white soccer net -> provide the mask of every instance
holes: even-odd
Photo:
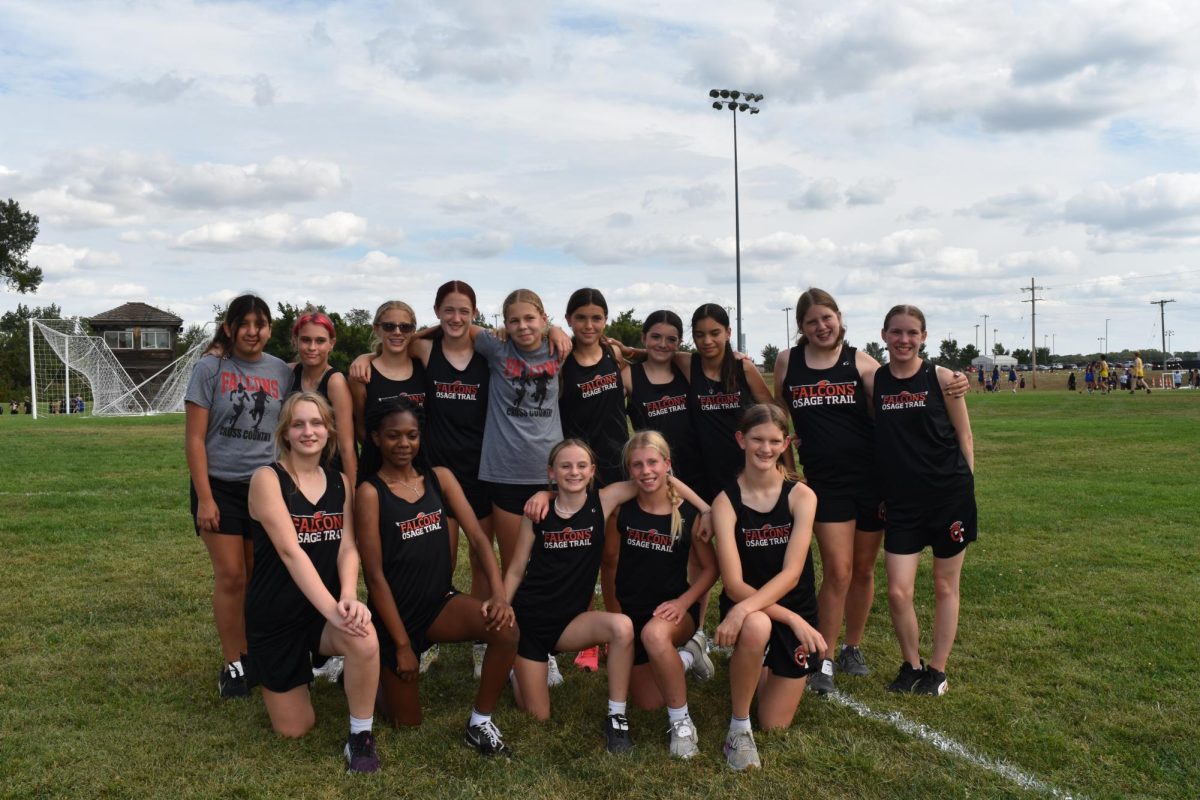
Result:
[[[206,343],[198,344],[154,375],[136,384],[102,338],[89,335],[79,318],[51,320],[30,320],[29,343],[34,415],[84,412],[100,416],[142,415],[183,411],[183,398],[192,368],[203,352]]]

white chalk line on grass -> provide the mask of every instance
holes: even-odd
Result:
[[[924,724],[907,720],[900,712],[883,713],[874,711],[863,703],[839,691],[835,691],[826,697],[853,711],[864,718],[889,724],[903,733],[925,742],[944,752],[955,756],[974,765],[1004,777],[1024,789],[1038,792],[1064,800],[1087,800],[1082,796],[1062,791],[1008,764],[974,752],[962,744]]]

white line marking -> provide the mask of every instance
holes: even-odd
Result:
[[[1008,764],[974,752],[944,734],[921,723],[910,721],[898,712],[884,713],[876,712],[861,702],[840,691],[835,691],[826,697],[853,711],[864,718],[889,724],[904,733],[979,767],[1004,777],[1024,789],[1039,792],[1063,800],[1087,800],[1081,795],[1073,795],[1058,789]]]

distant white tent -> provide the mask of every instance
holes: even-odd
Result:
[[[974,358],[971,362],[972,366],[989,371],[995,366],[1005,369],[1009,367],[1015,367],[1018,363],[1017,359],[1011,356],[1003,355],[994,355],[992,356],[985,355]]]

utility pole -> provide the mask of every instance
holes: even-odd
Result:
[[[990,353],[987,349],[987,322],[989,317],[988,313],[981,316],[984,320],[983,326],[984,330],[984,350],[980,355],[985,355],[990,357]]]
[[[790,316],[793,309],[790,307],[783,307],[782,309],[785,313],[785,340],[786,344],[784,349],[786,350],[791,345],[790,336]]]
[[[1175,302],[1175,299],[1162,299],[1157,301],[1150,301],[1150,304],[1156,304],[1160,306],[1160,330],[1162,334],[1162,347],[1164,368],[1165,370],[1166,350],[1165,310],[1165,304]]]
[[[980,324],[976,323],[974,326],[975,330],[975,334],[974,345],[978,352],[979,340],[979,332]]]
[[[1108,340],[1109,326],[1110,319],[1106,317],[1105,324],[1104,349],[1104,353],[1105,359],[1107,359],[1109,344]]]
[[[1020,289],[1031,293],[1028,300],[1021,301],[1031,303],[1031,318],[1032,332],[1031,341],[1032,347],[1031,351],[1032,387],[1037,389],[1037,359],[1036,336],[1036,304],[1037,300],[1042,299],[1036,296],[1036,292],[1045,288],[1036,285],[1035,279],[1031,277],[1030,287]]]

